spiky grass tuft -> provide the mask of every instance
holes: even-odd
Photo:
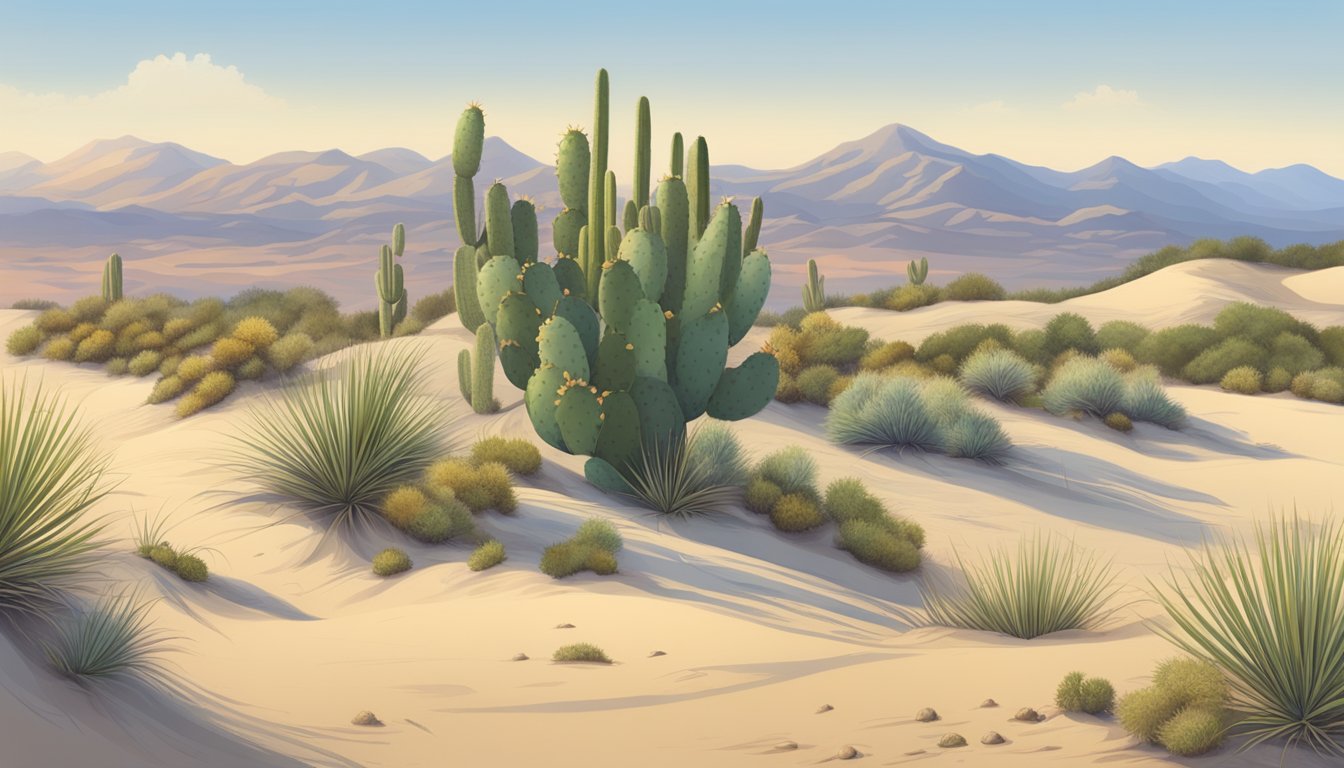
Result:
[[[737,488],[715,481],[716,472],[703,462],[695,460],[689,445],[697,439],[695,434],[687,440],[654,441],[642,448],[640,459],[631,466],[628,480],[636,498],[646,506],[660,513],[677,517],[691,517],[724,511],[737,500]]]
[[[89,608],[59,626],[54,641],[43,645],[47,657],[57,671],[83,682],[99,679],[149,678],[156,679],[163,675],[159,657],[168,639],[152,628],[148,613],[151,605],[132,594],[107,599]]]

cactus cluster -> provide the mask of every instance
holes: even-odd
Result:
[[[479,107],[468,107],[459,123],[453,160],[457,177],[456,216],[464,245],[458,252],[455,276],[459,313],[468,329],[495,337],[500,362],[508,380],[524,392],[525,407],[539,437],[562,451],[591,456],[585,472],[592,482],[609,489],[623,489],[646,449],[685,439],[685,424],[704,414],[729,421],[749,417],[767,405],[777,386],[780,368],[770,352],[756,352],[734,368],[726,367],[728,352],[750,329],[764,303],[772,271],[765,252],[756,248],[763,210],[759,200],[754,200],[745,233],[739,209],[728,200],[710,210],[707,143],[701,137],[692,145],[688,162],[690,184],[682,180],[681,135],[674,136],[670,172],[650,195],[651,122],[647,98],[637,104],[634,192],[617,224],[616,178],[607,167],[609,88],[607,72],[598,71],[592,141],[573,128],[560,139],[555,170],[564,207],[554,223],[555,263],[537,261],[535,211],[524,200],[510,206],[507,190],[497,181],[486,195],[485,233],[462,227],[475,221],[471,176],[477,171],[484,124]]]
[[[907,266],[907,276],[910,284],[918,286],[923,284],[927,278],[928,270],[928,261],[926,257],[922,257],[918,262],[911,260]]]
[[[117,253],[113,253],[105,262],[102,278],[102,296],[104,301],[109,304],[123,299],[123,278],[122,259]]]
[[[476,335],[474,350],[460,350],[458,364],[459,387],[463,396],[477,414],[487,414],[496,412],[500,405],[493,395],[493,386],[496,352],[495,334],[492,327],[483,323]]]
[[[808,259],[808,277],[802,291],[804,310],[809,313],[824,311],[826,304],[824,285],[824,277],[819,274],[818,267],[815,259]]]
[[[403,266],[394,262],[403,255],[405,244],[405,229],[403,224],[399,223],[394,226],[392,245],[382,245],[380,257],[380,267],[375,276],[375,286],[379,300],[379,322],[380,334],[384,339],[392,336],[394,328],[406,317],[408,300],[405,288]]]

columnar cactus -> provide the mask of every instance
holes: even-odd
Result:
[[[819,274],[818,267],[815,259],[808,259],[808,277],[802,292],[804,310],[810,313],[824,310],[826,306],[824,286],[824,277]]]
[[[912,260],[907,266],[907,274],[910,284],[915,285],[922,285],[927,277],[928,271],[928,259],[922,256],[918,263]]]
[[[491,327],[486,323],[478,330],[475,341],[474,352],[464,349],[459,352],[458,365],[459,386],[464,399],[471,404],[474,411],[479,414],[487,414],[496,412],[500,406],[493,394],[493,377],[496,353],[495,336]]]
[[[102,298],[109,303],[121,300],[123,296],[123,268],[122,259],[117,253],[113,253],[105,262],[102,278]]]
[[[620,229],[616,223],[615,176],[607,169],[608,79],[604,69],[598,73],[592,151],[580,132],[570,130],[561,141],[556,165],[565,209],[557,220],[555,263],[530,260],[518,250],[519,226],[513,222],[513,251],[496,250],[489,209],[508,195],[497,183],[487,196],[487,242],[491,256],[473,276],[473,299],[485,316],[477,339],[492,331],[506,378],[523,391],[526,409],[538,435],[556,448],[590,457],[585,473],[592,482],[608,489],[621,490],[647,453],[666,455],[667,444],[684,440],[686,423],[704,414],[723,419],[743,419],[756,413],[770,401],[777,386],[779,370],[773,354],[757,351],[736,368],[725,367],[729,349],[746,335],[764,304],[772,272],[765,251],[755,248],[762,212],[759,200],[754,201],[745,237],[741,213],[729,200],[710,210],[707,143],[697,139],[690,162],[697,192],[693,204],[681,179],[680,135],[673,140],[672,175],[659,182],[654,206],[647,179],[650,134],[648,102],[641,99],[637,114],[636,184]],[[464,391],[469,374],[482,363],[461,363]],[[580,159],[587,159],[586,189],[581,181]]]
[[[375,286],[379,300],[379,314],[380,334],[384,339],[391,336],[395,327],[405,318],[407,311],[407,293],[404,287],[403,266],[394,262],[403,255],[405,244],[404,224],[398,223],[393,230],[393,244],[382,246],[380,257],[380,267],[375,276]]]

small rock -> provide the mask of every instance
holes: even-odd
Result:
[[[568,623],[564,623],[556,625],[555,629],[570,629],[575,628],[575,625]]]
[[[513,661],[525,661],[530,658],[524,653],[518,653],[513,656]]]
[[[995,708],[999,706],[997,702],[994,699],[990,698],[985,700],[980,704],[980,708]]]
[[[937,712],[932,708],[927,708],[927,707],[920,710],[917,714],[915,719],[919,722],[933,722],[939,720],[940,718]]]
[[[362,726],[371,726],[376,727],[384,725],[371,711],[364,710],[358,713],[351,721],[352,724]]]
[[[816,714],[821,714],[829,712],[835,708],[828,704],[824,704],[816,710]]]
[[[1005,740],[998,732],[990,731],[981,738],[981,743],[985,745],[994,745],[1003,744]]]
[[[649,654],[649,658],[661,657],[666,655],[666,653],[660,650],[655,650]]]
[[[1014,719],[1018,721],[1027,722],[1039,722],[1044,719],[1037,711],[1030,707],[1026,707],[1021,709],[1015,714]]]
[[[851,745],[844,745],[839,751],[836,756],[839,759],[846,760],[858,758],[860,754],[856,748]]]
[[[798,747],[798,743],[791,741],[784,741],[775,745],[774,749],[779,750],[796,750]]]
[[[957,733],[947,733],[938,741],[938,746],[942,748],[956,748],[963,747],[967,745],[966,739],[961,735]]]

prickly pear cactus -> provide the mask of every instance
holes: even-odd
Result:
[[[763,307],[771,281],[771,265],[765,251],[756,247],[763,213],[759,198],[753,201],[745,231],[742,214],[731,200],[710,206],[708,148],[702,137],[690,148],[689,183],[684,181],[681,136],[674,137],[670,173],[651,191],[649,178],[651,122],[648,101],[641,98],[637,111],[634,195],[617,221],[614,174],[608,170],[608,77],[602,70],[597,77],[593,137],[571,128],[560,141],[556,169],[565,208],[552,225],[556,259],[552,264],[536,259],[536,215],[531,205],[509,204],[507,190],[496,181],[485,196],[485,232],[464,231],[456,272],[459,313],[465,308],[464,325],[495,340],[505,375],[519,389],[536,432],[548,444],[571,453],[591,456],[584,474],[595,484],[612,491],[629,491],[629,481],[644,455],[685,439],[685,424],[703,414],[730,420],[747,418],[764,408],[777,388],[779,369],[773,354],[758,351],[737,367],[727,367],[728,350],[745,336]],[[464,114],[456,139],[474,143],[485,128],[476,107]],[[458,222],[475,221],[475,198],[456,196]],[[471,175],[455,163],[463,190],[475,188]]]

